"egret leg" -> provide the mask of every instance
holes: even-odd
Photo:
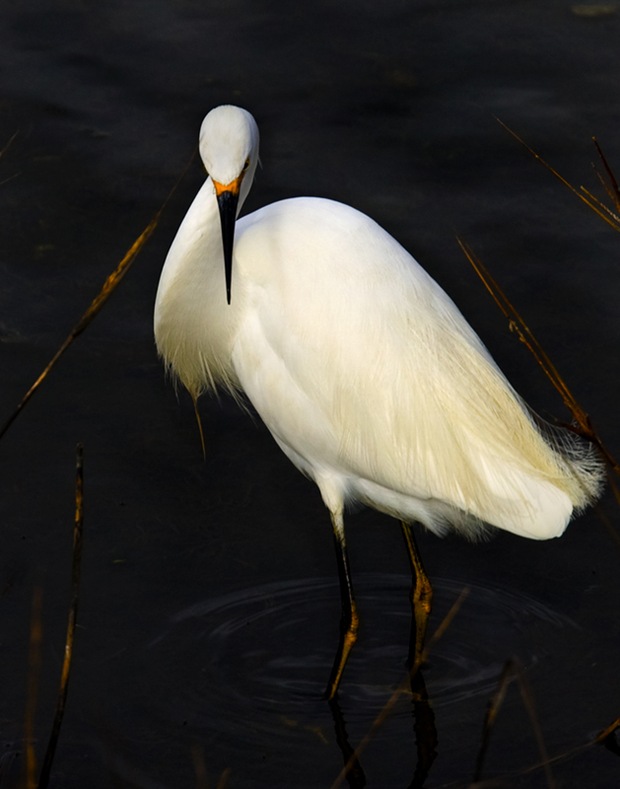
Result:
[[[429,617],[431,612],[433,591],[430,581],[425,571],[417,546],[412,525],[403,521],[401,525],[410,560],[413,575],[412,598],[413,620],[411,630],[409,659],[411,668],[419,667],[424,646],[424,641]]]
[[[344,526],[342,513],[332,514],[332,524],[334,533],[340,588],[341,604],[340,640],[328,684],[324,696],[330,701],[335,696],[350,652],[357,639],[359,622],[352,584],[344,533]]]

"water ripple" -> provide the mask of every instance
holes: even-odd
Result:
[[[266,584],[201,601],[179,611],[148,646],[155,653],[151,670],[161,675],[144,681],[161,683],[164,677],[179,676],[174,703],[185,709],[185,715],[208,726],[214,709],[218,709],[217,731],[235,731],[252,718],[253,726],[281,728],[283,718],[305,719],[322,705],[321,695],[330,670],[337,639],[339,595],[336,578],[311,578]],[[576,626],[570,620],[537,601],[513,591],[474,585],[448,630],[433,649],[425,675],[429,692],[435,709],[493,692],[504,661],[515,654],[525,667],[534,665],[545,656],[537,653],[529,635],[537,626],[563,628]],[[366,716],[380,709],[405,674],[410,612],[408,601],[410,579],[405,575],[361,574],[357,580],[358,605],[363,622],[359,640],[344,673],[341,694]],[[463,590],[454,580],[434,579],[434,613],[429,632],[435,628]]]

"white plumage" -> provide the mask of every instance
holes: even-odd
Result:
[[[245,394],[291,462],[316,482],[343,544],[342,510],[346,500],[356,500],[408,522],[417,521],[439,534],[450,526],[473,537],[486,523],[528,538],[544,539],[561,535],[574,512],[596,497],[602,481],[601,464],[591,448],[567,431],[541,430],[453,302],[402,246],[368,217],[350,207],[324,199],[304,197],[273,203],[235,222],[231,303],[227,304],[219,204],[221,192],[239,193],[239,209],[250,187],[258,157],[258,131],[252,115],[241,109],[227,105],[209,112],[201,127],[200,152],[210,177],[195,198],[169,251],[160,281],[155,308],[155,338],[165,363],[195,397],[218,386]]]

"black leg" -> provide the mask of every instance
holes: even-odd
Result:
[[[340,641],[325,694],[327,699],[332,700],[336,693],[350,652],[357,639],[359,620],[353,590],[344,534],[344,526],[342,514],[332,514],[332,522],[334,533],[340,587],[341,603]]]
[[[363,789],[366,785],[366,778],[362,767],[355,750],[351,747],[346,730],[345,721],[336,696],[329,701],[329,705],[335,726],[336,740],[342,754],[344,762],[343,776],[347,781],[351,789]],[[340,785],[337,780],[335,785]]]
[[[413,777],[408,789],[423,789],[432,765],[437,756],[438,738],[434,713],[428,695],[422,670],[413,663],[410,667],[410,686],[411,686],[417,759]]]
[[[401,525],[411,564],[413,578],[412,597],[413,620],[411,629],[409,663],[412,670],[419,667],[424,646],[425,635],[432,605],[432,597],[433,593],[431,584],[426,574],[417,548],[412,525],[403,521]]]

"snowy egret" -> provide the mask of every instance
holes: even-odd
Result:
[[[250,188],[258,161],[259,133],[254,118],[242,108],[221,105],[207,114],[200,129],[200,151],[208,176],[189,209],[169,250],[159,283],[154,318],[156,345],[165,364],[196,400],[203,391],[221,387],[238,397],[245,394],[291,463],[315,482],[330,514],[336,544],[342,606],[340,641],[326,693],[331,698],[336,693],[347,658],[357,636],[358,618],[346,549],[343,513],[346,502],[359,502],[400,519],[414,575],[412,640],[420,650],[433,593],[417,552],[411,524],[418,522],[439,536],[451,527],[472,538],[491,525],[534,540],[561,536],[574,512],[594,500],[602,484],[603,469],[594,450],[571,433],[545,426],[520,399],[453,302],[405,249],[371,219],[351,207],[326,199],[303,197],[279,201],[236,220]]]

